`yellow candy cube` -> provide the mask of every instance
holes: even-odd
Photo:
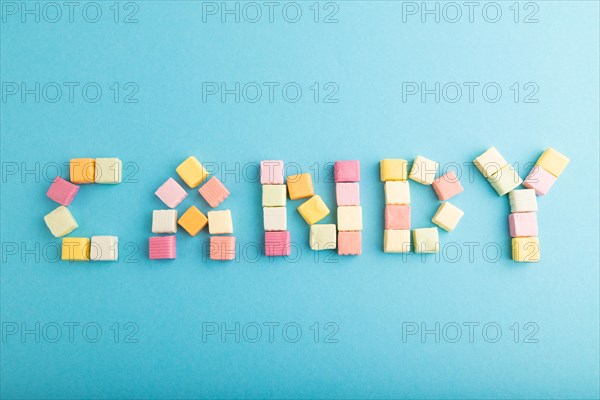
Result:
[[[297,209],[306,222],[310,225],[312,225],[320,221],[328,215],[330,211],[324,202],[319,195],[315,195],[298,207]]]
[[[190,156],[176,168],[176,172],[187,185],[191,188],[195,188],[203,181],[207,178],[209,174],[199,161],[193,156]]]
[[[512,239],[512,257],[515,262],[539,262],[540,258],[540,252],[539,241],[538,237],[517,237]]]
[[[91,239],[87,238],[66,237],[62,239],[62,247],[61,256],[62,260],[69,261],[90,261],[90,240]]]
[[[287,183],[289,195],[291,200],[295,200],[310,197],[314,195],[313,185],[312,181],[312,177],[310,173],[304,173],[302,174],[292,175],[287,177]]]
[[[196,236],[208,223],[208,218],[196,207],[192,205],[187,210],[178,220],[178,224],[184,229],[192,236]]]
[[[407,179],[408,164],[407,160],[399,159],[383,159],[380,163],[380,181],[406,181]]]
[[[548,149],[544,151],[537,161],[536,164],[553,175],[558,178],[561,174],[567,165],[569,163],[570,159],[561,153],[557,151],[552,148],[548,148]]]
[[[95,159],[91,158],[79,158],[75,159],[70,159],[70,182],[78,184],[89,184],[95,182]]]

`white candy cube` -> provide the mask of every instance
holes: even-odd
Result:
[[[410,204],[410,198],[409,181],[386,181],[384,186],[385,196],[385,200],[387,205],[391,205],[395,204],[400,205],[406,205]]]
[[[121,182],[122,178],[122,161],[117,158],[95,158],[95,182],[101,184],[116,184]]]
[[[520,189],[509,192],[509,199],[512,213],[523,212],[537,212],[538,210],[536,193],[534,189]]]
[[[447,231],[451,231],[455,229],[464,214],[462,210],[452,204],[448,202],[443,202],[440,206],[432,219],[432,222]]]
[[[426,185],[430,185],[434,182],[437,172],[438,167],[438,163],[422,156],[417,156],[413,162],[411,170],[409,174],[409,178],[415,181]]]
[[[116,261],[118,258],[118,236],[91,236],[90,253],[90,260],[97,261]]]
[[[405,253],[410,252],[411,238],[410,234],[410,230],[384,230],[384,252],[389,253]]]
[[[326,250],[335,249],[337,244],[336,241],[336,237],[337,233],[335,224],[312,224],[310,230],[310,246],[312,250]]]
[[[286,205],[287,196],[286,185],[276,185],[266,184],[262,186],[262,207],[285,207]]]
[[[287,212],[286,207],[263,207],[264,223],[264,231],[283,231],[287,230]]]
[[[177,210],[153,210],[152,225],[152,233],[177,233],[177,222],[178,214]]]
[[[337,213],[338,231],[362,231],[362,207],[358,206],[341,206],[337,208]]]

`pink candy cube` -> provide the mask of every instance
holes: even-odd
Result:
[[[337,240],[338,254],[341,255],[360,255],[361,251],[362,235],[360,231],[339,231],[338,234],[338,242]]]
[[[532,169],[523,183],[526,188],[534,189],[537,195],[540,196],[547,194],[557,179],[556,177],[536,164]]]
[[[533,212],[525,212],[523,213],[513,213],[509,215],[509,228],[511,237],[538,237],[537,213]]]
[[[78,192],[80,187],[57,176],[54,180],[46,194],[49,198],[64,206],[70,205]]]
[[[261,174],[261,184],[284,184],[284,162],[280,160],[264,160],[260,162]]]
[[[212,236],[210,239],[210,259],[212,260],[225,261],[234,260],[236,253],[236,240],[235,236]]]
[[[336,183],[336,200],[338,206],[356,206],[360,205],[360,196],[359,183],[355,182],[356,183]]]
[[[442,176],[434,180],[432,186],[440,201],[445,201],[462,192],[463,189],[457,176],[453,171],[449,171],[449,172]]]
[[[225,200],[230,194],[227,188],[223,185],[219,179],[214,176],[206,182],[198,191],[211,207],[215,208]]]
[[[163,185],[161,185],[155,193],[169,208],[175,208],[187,197],[187,193],[184,188],[180,185],[173,179],[169,178]]]
[[[149,259],[176,259],[176,236],[156,236],[149,238]]]
[[[360,162],[357,160],[352,160],[350,161],[339,161],[335,162],[334,167],[334,178],[336,183],[343,182],[360,182]]]
[[[270,231],[265,233],[265,255],[270,257],[281,256],[290,256],[290,231]]]
[[[385,229],[396,230],[403,230],[410,229],[410,206],[406,205],[386,205],[385,210]]]

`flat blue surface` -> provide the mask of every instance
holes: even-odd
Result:
[[[214,3],[143,1],[121,5],[116,24],[113,2],[97,2],[103,14],[97,24],[85,21],[80,3],[70,23],[65,5],[59,22],[50,23],[55,11],[39,4],[40,22],[24,14],[21,3],[2,2],[2,157],[1,398],[532,398],[599,398],[598,110],[599,106],[598,2],[520,2],[517,24],[512,2],[500,2],[501,20],[494,24],[482,18],[482,2],[470,24],[466,7],[459,22],[449,23],[454,11],[439,3],[442,18],[435,24],[432,16],[408,15],[412,4],[361,1],[322,3],[316,24],[313,2],[298,2],[303,15],[298,23],[285,22],[279,5],[270,24],[265,5],[260,23],[246,22],[255,15],[240,2],[240,24],[207,13]],[[346,258],[308,250],[308,227],[289,202],[289,229],[301,252],[295,263],[255,256],[262,243],[262,217],[255,165],[262,159],[282,159],[316,175],[316,190],[334,210],[334,184],[326,180],[336,159],[360,159],[362,167],[363,256]],[[384,196],[378,177],[380,158],[413,158],[418,154],[461,169],[464,193],[452,200],[466,215],[454,233],[441,233],[443,256],[391,255],[382,253]],[[193,239],[181,231],[177,235],[177,261],[151,263],[146,256],[152,209],[163,208],[153,192],[189,154],[211,165],[233,193],[222,207],[232,209],[236,235],[246,257],[230,264],[203,261],[202,248],[209,238],[206,230]],[[494,144],[524,177],[530,164],[550,145],[572,158],[571,162],[548,196],[538,199],[542,260],[538,265],[511,262],[507,221],[509,206],[469,164],[473,158]],[[71,157],[120,157],[125,163],[125,182],[117,186],[83,186],[70,209],[81,226],[70,236],[119,235],[121,257],[117,264],[55,262],[57,241],[44,226],[42,217],[57,205],[44,196],[50,181]],[[438,203],[431,188],[412,183],[413,227],[427,227]],[[236,103],[233,95],[203,97],[203,81],[247,86]],[[440,102],[432,95],[403,97],[403,82],[440,82]],[[285,101],[280,90],[291,81],[303,89],[299,102]],[[484,100],[480,89],[492,81],[503,90],[498,102]],[[96,103],[83,98],[81,88],[94,81],[103,91]],[[15,84],[40,85],[40,102],[31,94],[12,94]],[[209,208],[194,190],[178,210],[194,204],[205,211]],[[263,98],[252,104],[255,85],[264,87]],[[455,94],[453,81],[463,88],[463,98],[452,104]],[[469,102],[466,82],[476,82],[473,101]],[[52,81],[63,87],[62,97],[54,104],[55,93]],[[265,82],[278,83],[270,103]],[[78,83],[71,102],[65,81]],[[137,104],[123,102],[136,87]],[[138,23],[122,23],[132,11]],[[338,23],[322,23],[332,12]],[[320,87],[316,103],[314,82]],[[294,344],[298,326],[303,332]],[[515,81],[520,89],[515,103]],[[323,222],[336,222],[333,214]]]

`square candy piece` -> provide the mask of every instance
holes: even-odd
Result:
[[[388,181],[384,183],[385,201],[387,205],[394,204],[406,205],[410,204],[410,196],[409,181]]]
[[[407,160],[399,159],[383,159],[380,163],[380,180],[385,182],[388,181],[407,181],[408,164]]]
[[[287,199],[287,190],[286,185],[280,184],[263,184],[262,187],[262,207],[285,207]]]
[[[334,179],[336,183],[347,182],[360,182],[360,162],[357,160],[353,160],[351,161],[339,161],[335,162],[334,167]]]
[[[410,206],[406,205],[386,205],[385,210],[385,230],[405,230],[410,229]]]
[[[119,184],[122,180],[122,161],[118,158],[95,158],[95,182],[99,184]]]
[[[209,211],[208,214],[209,234],[233,234],[233,226],[231,212],[230,210],[222,210],[220,211]]]
[[[410,230],[384,230],[384,253],[405,253],[410,252],[411,241]]]
[[[61,237],[66,235],[70,233],[78,227],[77,223],[70,212],[67,207],[59,206],[51,212],[44,217],[44,221],[50,230],[53,236],[57,237]]]
[[[287,230],[287,211],[286,207],[263,207],[264,223],[264,231],[283,231]]]
[[[345,206],[341,207],[338,207],[337,211],[338,231],[362,231],[363,227],[362,222],[362,208],[359,206]]]
[[[184,188],[180,185],[173,179],[169,178],[164,184],[159,187],[155,193],[169,208],[175,208],[187,197],[187,193]]]
[[[538,237],[518,237],[512,239],[512,257],[515,262],[539,262],[540,258],[540,248],[539,241]]]
[[[360,190],[359,183],[355,182],[356,183],[336,183],[336,201],[338,206],[355,206],[360,205]]]
[[[193,156],[190,156],[177,167],[176,170],[177,173],[186,184],[191,188],[195,188],[203,181],[207,178],[209,174],[199,161]]]
[[[432,219],[432,222],[447,231],[451,231],[455,229],[464,214],[462,210],[452,204],[448,202],[443,202],[440,206]]]
[[[508,164],[508,163],[495,147],[491,147],[473,161],[478,170],[479,170],[486,179],[491,177],[500,171],[504,167]]]
[[[434,180],[432,186],[440,201],[444,201],[449,199],[463,191],[463,189],[457,176],[453,171],[449,171],[449,172],[442,176]]]
[[[361,255],[362,247],[362,232],[358,231],[340,231],[338,234],[338,242],[337,240],[338,254],[341,255]]]
[[[210,239],[210,259],[218,261],[230,261],[235,259],[236,253],[236,238],[233,236],[212,236]]]
[[[265,255],[270,257],[283,256],[290,256],[291,243],[289,231],[274,231],[272,232],[265,232]]]
[[[67,181],[63,179],[58,175],[54,180],[46,194],[49,198],[60,204],[64,206],[70,205],[78,192],[80,187]]]
[[[513,190],[517,187],[523,182],[517,172],[512,165],[508,164],[502,168],[493,176],[488,178],[488,181],[496,191],[499,196],[503,196]]]
[[[511,237],[527,237],[538,236],[537,212],[526,212],[524,213],[514,213],[509,215],[509,229]]]
[[[517,189],[509,192],[509,199],[511,208],[511,212],[515,213],[520,212],[534,212],[538,211],[537,201],[536,194],[534,189]]]
[[[91,158],[79,158],[75,159],[70,159],[70,182],[78,184],[90,184],[95,182],[95,159]]]
[[[438,167],[438,163],[434,161],[428,159],[422,156],[417,156],[414,161],[409,175],[409,178],[413,180],[422,184],[429,185],[433,183],[436,176]]]
[[[90,261],[90,238],[85,238],[67,237],[62,239],[61,259],[67,261]]]
[[[413,232],[414,252],[418,253],[438,253],[440,246],[439,241],[438,230],[436,226],[431,228],[424,228],[414,229]]]
[[[118,258],[118,236],[91,236],[90,255],[90,259],[93,261],[116,261]]]
[[[281,160],[262,160],[260,164],[261,184],[274,184],[278,185],[284,183],[284,162]]]
[[[559,177],[567,165],[569,163],[570,159],[559,152],[552,148],[547,148],[539,158],[536,163],[538,165],[550,173],[557,178]]]
[[[230,194],[228,190],[222,183],[218,178],[214,176],[206,182],[199,190],[200,195],[204,198],[211,207],[215,208],[225,200]]]
[[[310,245],[311,249],[316,251],[323,250],[330,250],[336,248],[336,224],[315,224],[310,226]]]
[[[310,225],[314,224],[320,221],[328,215],[330,211],[324,202],[319,195],[315,195],[306,201],[297,208],[298,211],[307,223]]]
[[[192,236],[196,236],[208,223],[208,218],[196,207],[192,205],[186,211],[183,215],[179,218],[178,223],[186,232]]]
[[[152,223],[152,233],[177,233],[177,220],[178,214],[177,210],[153,210]]]
[[[155,237],[149,237],[149,259],[176,259],[176,236],[157,236]]]
[[[304,173],[302,174],[293,175],[287,177],[287,183],[290,199],[295,200],[306,198],[310,197],[314,195],[313,183],[312,182],[312,177],[310,173]]]
[[[534,189],[537,195],[540,196],[546,195],[554,184],[556,182],[557,178],[553,175],[541,167],[537,165],[535,165],[530,172],[526,178],[523,184],[526,188]]]

